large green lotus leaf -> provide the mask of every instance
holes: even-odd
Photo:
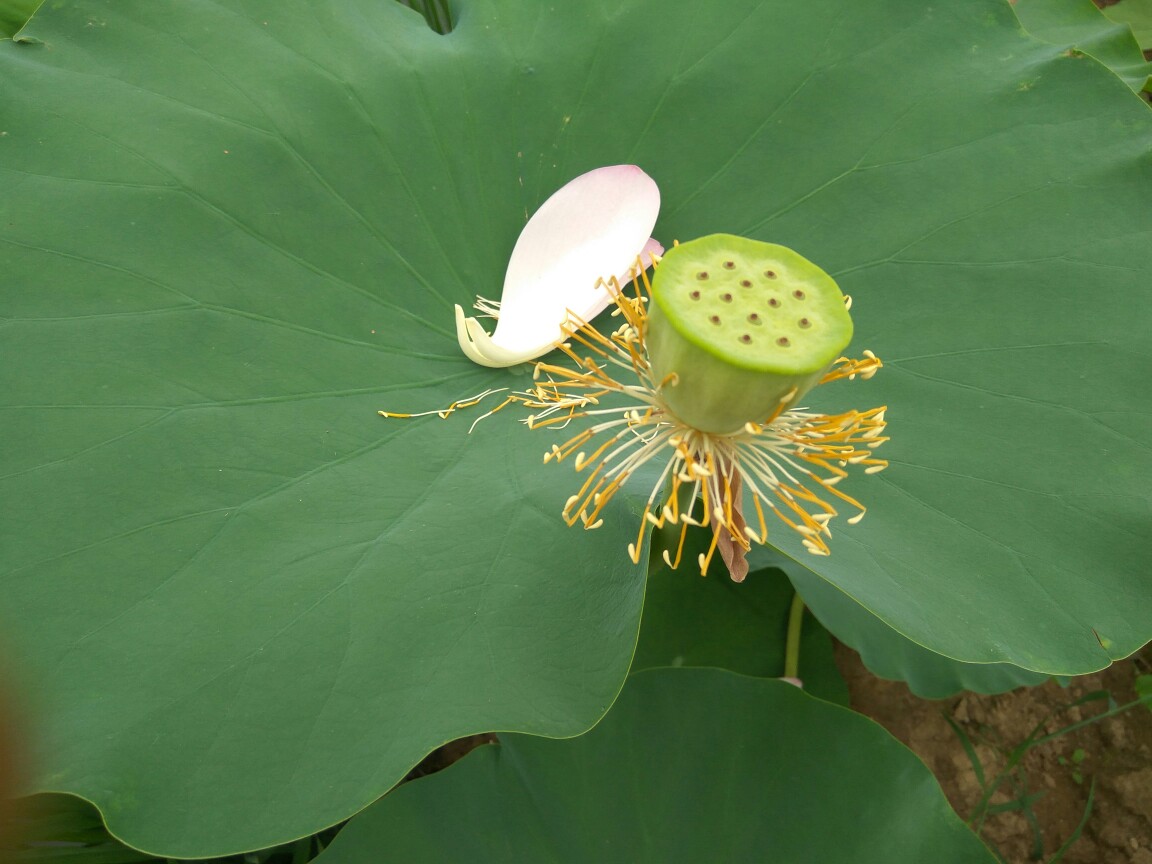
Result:
[[[451,301],[496,284],[524,217],[555,186],[521,189],[515,147],[540,152],[515,126],[516,109],[498,94],[520,75],[515,66],[470,94],[471,69],[493,62],[480,28],[464,46],[432,34],[419,16],[390,2],[270,3],[248,5],[79,3],[42,11],[31,28],[43,46],[5,45],[1,90],[3,310],[3,616],[36,690],[42,730],[36,789],[70,791],[98,804],[114,834],[146,850],[190,857],[268,846],[337,822],[382,794],[430,749],[461,735],[495,728],[571,736],[591,726],[613,701],[629,667],[642,605],[643,571],[617,552],[635,535],[629,519],[602,528],[613,554],[589,556],[587,540],[557,519],[570,478],[541,469],[542,443],[514,421],[469,429],[469,418],[384,421],[376,409],[438,406],[513,376],[486,372],[461,358],[451,328]],[[411,74],[419,59],[429,80]]]
[[[741,585],[726,578],[726,571],[718,555],[712,561],[706,578],[686,578],[684,571],[674,571],[663,565],[651,569],[647,581],[643,618],[631,671],[665,666],[680,667],[712,666],[757,677],[782,677],[784,671],[790,609],[795,592],[785,572],[772,566],[749,573]],[[801,623],[798,674],[807,693],[847,706],[850,701],[847,686],[836,667],[830,635],[811,614],[805,614]],[[710,543],[711,533],[702,528],[691,530],[684,554],[691,560]],[[659,532],[653,545],[676,540],[666,527],[663,538]]]
[[[1134,32],[1136,25],[1134,21],[1132,28],[1116,23],[1110,7],[1106,10],[1099,10],[1091,0],[1016,0],[1013,7],[1023,26],[1032,34],[1054,44],[1068,46],[1092,56],[1104,63],[1124,79],[1133,90],[1140,91],[1145,87],[1152,72],[1152,65],[1145,60]]]
[[[1106,67],[1026,37],[1000,0],[783,3],[741,0],[715,8],[685,1],[543,5],[507,0],[462,1],[451,36],[433,35],[416,14],[384,0],[195,0],[163,7],[140,0],[82,0],[42,7],[22,35],[41,44],[0,43],[0,240],[3,256],[1,551],[6,629],[36,687],[41,719],[39,789],[69,791],[96,801],[116,834],[143,848],[190,857],[267,846],[330,824],[376,798],[439,741],[487,727],[567,736],[591,725],[611,701],[629,661],[641,607],[642,575],[624,556],[637,504],[621,495],[597,533],[564,528],[557,513],[578,479],[538,458],[551,439],[498,414],[467,434],[470,418],[382,421],[373,411],[437,407],[490,386],[525,386],[528,374],[473,368],[455,349],[450,306],[495,290],[525,217],[560,184],[593,166],[634,160],[662,184],[664,241],[726,229],[791,245],[832,272],[856,299],[857,340],[889,361],[880,377],[815,393],[815,408],[889,403],[891,470],[843,487],[871,505],[863,524],[835,532],[833,556],[810,566],[897,630],[948,657],[1066,673],[1090,671],[1137,648],[1152,632],[1148,553],[1150,446],[1147,263],[1152,115]],[[802,556],[798,540],[782,529],[773,538],[787,554]]]
[[[569,741],[552,741],[521,735],[501,735],[499,745],[480,748],[447,770],[403,786],[352,820],[317,860],[318,864],[365,864],[382,860],[412,862],[553,862],[557,864],[732,861],[813,862],[836,864],[907,861],[990,862],[996,860],[952,811],[934,778],[916,757],[877,725],[860,715],[810,697],[785,682],[745,677],[715,669],[663,669],[634,674],[608,716],[591,733]]]

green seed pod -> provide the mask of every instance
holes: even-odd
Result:
[[[662,394],[670,411],[686,424],[705,432],[724,435],[738,431],[748,422],[761,423],[792,404],[818,382],[851,341],[853,326],[842,295],[834,280],[820,268],[787,247],[724,234],[714,234],[676,246],[665,254],[654,273],[646,339],[654,380],[664,382]]]

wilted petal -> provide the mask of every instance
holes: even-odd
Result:
[[[575,178],[550,197],[530,219],[514,247],[506,274],[496,330],[490,337],[475,318],[465,318],[462,307],[456,306],[457,335],[463,352],[472,360],[486,366],[507,366],[530,360],[554,348],[564,337],[562,327],[570,311],[588,321],[612,302],[607,289],[595,287],[600,278],[629,276],[638,255],[660,254],[662,247],[650,237],[659,211],[660,197],[656,183],[636,165],[602,167]]]

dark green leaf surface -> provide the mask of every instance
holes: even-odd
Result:
[[[933,777],[914,755],[867,718],[807,696],[789,684],[707,669],[662,669],[633,675],[612,711],[593,731],[570,741],[551,741],[520,735],[502,735],[499,745],[480,748],[444,772],[403,786],[355,818],[317,860],[318,864],[363,864],[384,860],[411,862],[531,862],[629,864],[719,861],[770,861],[774,864],[855,864],[927,861],[952,864],[995,860],[952,811]]]
[[[0,0],[0,38],[11,38],[20,30],[35,11],[41,4],[42,0]]]
[[[557,513],[579,481],[569,468],[539,464],[552,439],[499,414],[466,435],[472,417],[385,422],[374,411],[436,408],[490,386],[526,386],[525,371],[481,371],[457,352],[450,306],[497,293],[508,253],[527,215],[562,182],[597,165],[636,161],[663,187],[662,240],[728,231],[786,244],[822,266],[855,298],[857,346],[875,349],[888,363],[878,378],[813,393],[813,407],[889,404],[891,470],[841,487],[871,507],[862,525],[835,529],[833,556],[808,565],[898,631],[949,657],[1073,674],[1130,653],[1152,634],[1148,476],[1152,476],[1148,283],[1152,113],[1104,66],[1026,37],[1000,0],[775,3],[591,2],[545,6],[510,0],[461,1],[453,34],[439,37],[412,11],[382,0],[188,0],[177,5],[128,0],[78,0],[41,9],[23,34],[43,44],[0,43],[0,330],[1,576],[5,631],[38,688],[43,743],[37,789],[74,791],[98,803],[115,834],[149,850],[190,857],[268,846],[322,828],[374,800],[440,741],[487,728],[573,735],[597,720],[624,679],[639,619],[643,576],[623,554],[636,525],[635,505],[621,496],[597,533],[565,529]],[[799,557],[799,541],[780,529],[772,540]]]
[[[786,573],[779,569],[765,568],[749,573],[743,584],[732,583],[720,558],[716,555],[705,579],[687,570],[671,571],[666,566],[655,567],[649,574],[640,634],[632,667],[633,671],[663,666],[686,667],[711,666],[757,677],[783,677],[789,613],[794,591]],[[807,693],[847,706],[849,699],[847,686],[836,667],[829,633],[809,614],[804,615],[799,653],[799,676]],[[710,532],[701,529],[691,531],[685,554],[690,561],[710,542]]]
[[[11,821],[3,823],[4,835],[0,840],[0,859],[7,864],[133,864],[157,859],[123,845],[111,839],[104,828],[99,812],[89,803],[68,795],[37,795],[14,803]]]

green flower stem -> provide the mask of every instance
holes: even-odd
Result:
[[[784,670],[784,677],[799,678],[798,672],[800,641],[805,605],[802,597],[797,591],[793,597],[790,607],[786,639]]]

